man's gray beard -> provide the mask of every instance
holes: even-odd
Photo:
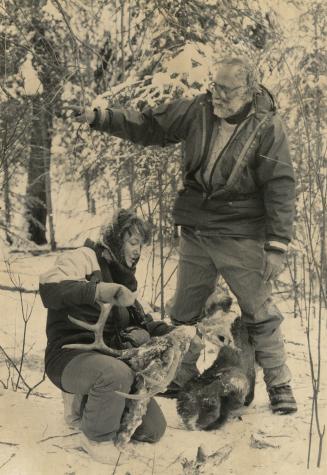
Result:
[[[214,114],[218,117],[222,119],[227,119],[232,116],[236,115],[242,111],[244,107],[244,105],[240,106],[237,110],[231,109],[227,106],[217,106],[214,104],[213,106]],[[215,109],[218,108],[219,110],[219,112]]]
[[[217,117],[222,118],[224,119],[229,117],[230,116],[236,114],[228,108],[226,108],[222,106],[215,106],[214,104],[214,113]],[[219,110],[219,111],[217,110],[218,108]]]

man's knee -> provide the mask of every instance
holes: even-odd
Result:
[[[200,283],[198,285],[192,284],[192,286],[184,286],[176,291],[175,295],[166,303],[165,309],[166,313],[171,319],[174,324],[179,325],[183,324],[190,325],[197,323],[203,316],[203,312],[205,304],[209,296],[211,295],[215,288],[215,278],[213,281],[204,285]]]
[[[262,304],[257,308],[253,308],[252,310],[246,309],[246,307],[241,306],[242,313],[242,317],[249,329],[249,331],[259,334],[264,334],[271,333],[278,328],[284,319],[282,315],[277,306],[273,303],[271,299],[269,298]]]

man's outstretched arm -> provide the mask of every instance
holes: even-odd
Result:
[[[164,146],[178,143],[186,138],[190,124],[194,116],[195,99],[180,99],[175,101],[161,105],[155,108],[146,108],[141,112],[133,109],[111,108],[88,108],[72,107],[75,120],[81,123],[88,123],[92,129],[106,132],[114,136],[132,141],[134,143],[144,145],[157,145]]]

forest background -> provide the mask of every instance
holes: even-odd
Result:
[[[36,289],[26,289],[11,267],[17,253],[39,255],[81,245],[86,236],[94,236],[116,207],[133,207],[150,221],[154,232],[146,268],[154,268],[157,256],[159,269],[156,278],[148,281],[150,303],[163,314],[167,288],[174,278],[176,266],[167,265],[176,252],[178,236],[171,217],[173,201],[180,186],[182,145],[162,149],[157,147],[143,148],[104,134],[90,132],[88,125],[79,125],[69,118],[69,105],[103,105],[133,107],[141,110],[146,105],[153,106],[181,96],[191,97],[206,90],[216,58],[230,53],[247,55],[255,66],[261,81],[275,96],[286,127],[297,178],[297,210],[293,241],[288,251],[287,278],[275,280],[275,292],[281,298],[292,299],[293,317],[300,320],[306,335],[306,345],[312,385],[312,406],[308,443],[308,466],[321,464],[325,428],[319,417],[320,386],[323,369],[321,361],[322,335],[326,328],[326,290],[327,286],[326,243],[327,168],[326,161],[326,105],[324,94],[327,84],[327,3],[322,0],[176,0],[172,1],[150,0],[1,0],[0,5],[1,26],[0,33],[0,239],[4,279],[0,279],[0,299],[7,298],[8,292],[16,291],[24,304],[24,295]],[[21,375],[26,348],[22,339],[20,357],[16,361],[2,345],[1,361]],[[29,307],[22,306],[25,329],[28,322]]]

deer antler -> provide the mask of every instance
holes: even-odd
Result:
[[[110,348],[105,343],[103,339],[103,333],[104,327],[112,307],[112,304],[108,303],[99,303],[101,309],[98,321],[94,324],[90,324],[86,322],[77,319],[69,315],[68,316],[69,320],[73,323],[80,327],[88,330],[93,332],[95,336],[95,339],[93,343],[85,344],[68,344],[63,346],[63,348],[77,349],[86,350],[98,350],[105,354],[118,357],[121,356],[122,350],[118,350]]]
[[[101,310],[98,321],[94,324],[87,323],[68,315],[69,320],[78,326],[94,333],[95,338],[93,343],[77,343],[64,345],[63,348],[76,349],[88,351],[93,350],[97,350],[110,356],[114,356],[126,362],[134,371],[143,375],[144,379],[152,378],[146,374],[149,371],[143,371],[149,368],[156,358],[160,356],[173,346],[176,350],[176,338],[182,346],[189,345],[191,339],[190,334],[195,332],[194,329],[179,327],[169,334],[164,337],[153,337],[151,340],[139,347],[121,350],[114,349],[106,345],[103,338],[103,331],[110,312],[113,305],[109,303],[98,302]],[[171,364],[166,363],[163,366],[170,369]],[[176,359],[176,354],[175,357],[171,356],[171,362]],[[175,337],[171,338],[174,333]]]
[[[167,341],[160,339],[157,337],[148,343],[140,347],[121,350],[114,349],[106,345],[103,338],[103,330],[113,304],[98,302],[101,310],[98,321],[94,324],[91,324],[80,320],[68,315],[69,320],[78,326],[94,333],[94,342],[90,343],[76,343],[63,345],[63,348],[75,349],[86,350],[84,351],[97,350],[107,355],[117,357],[122,360],[127,362],[134,371],[139,372],[143,370],[148,365],[151,360],[163,352],[167,349]]]
[[[64,345],[63,348],[87,350],[97,350],[103,353],[111,356],[128,358],[132,357],[135,353],[134,349],[124,351],[111,348],[104,343],[103,334],[104,328],[113,304],[130,305],[134,300],[132,292],[121,284],[113,283],[106,283],[106,297],[109,301],[105,303],[100,300],[96,300],[100,307],[100,314],[98,320],[94,325],[80,320],[68,315],[69,320],[76,325],[94,333],[95,338],[93,343],[81,344],[77,343]]]

